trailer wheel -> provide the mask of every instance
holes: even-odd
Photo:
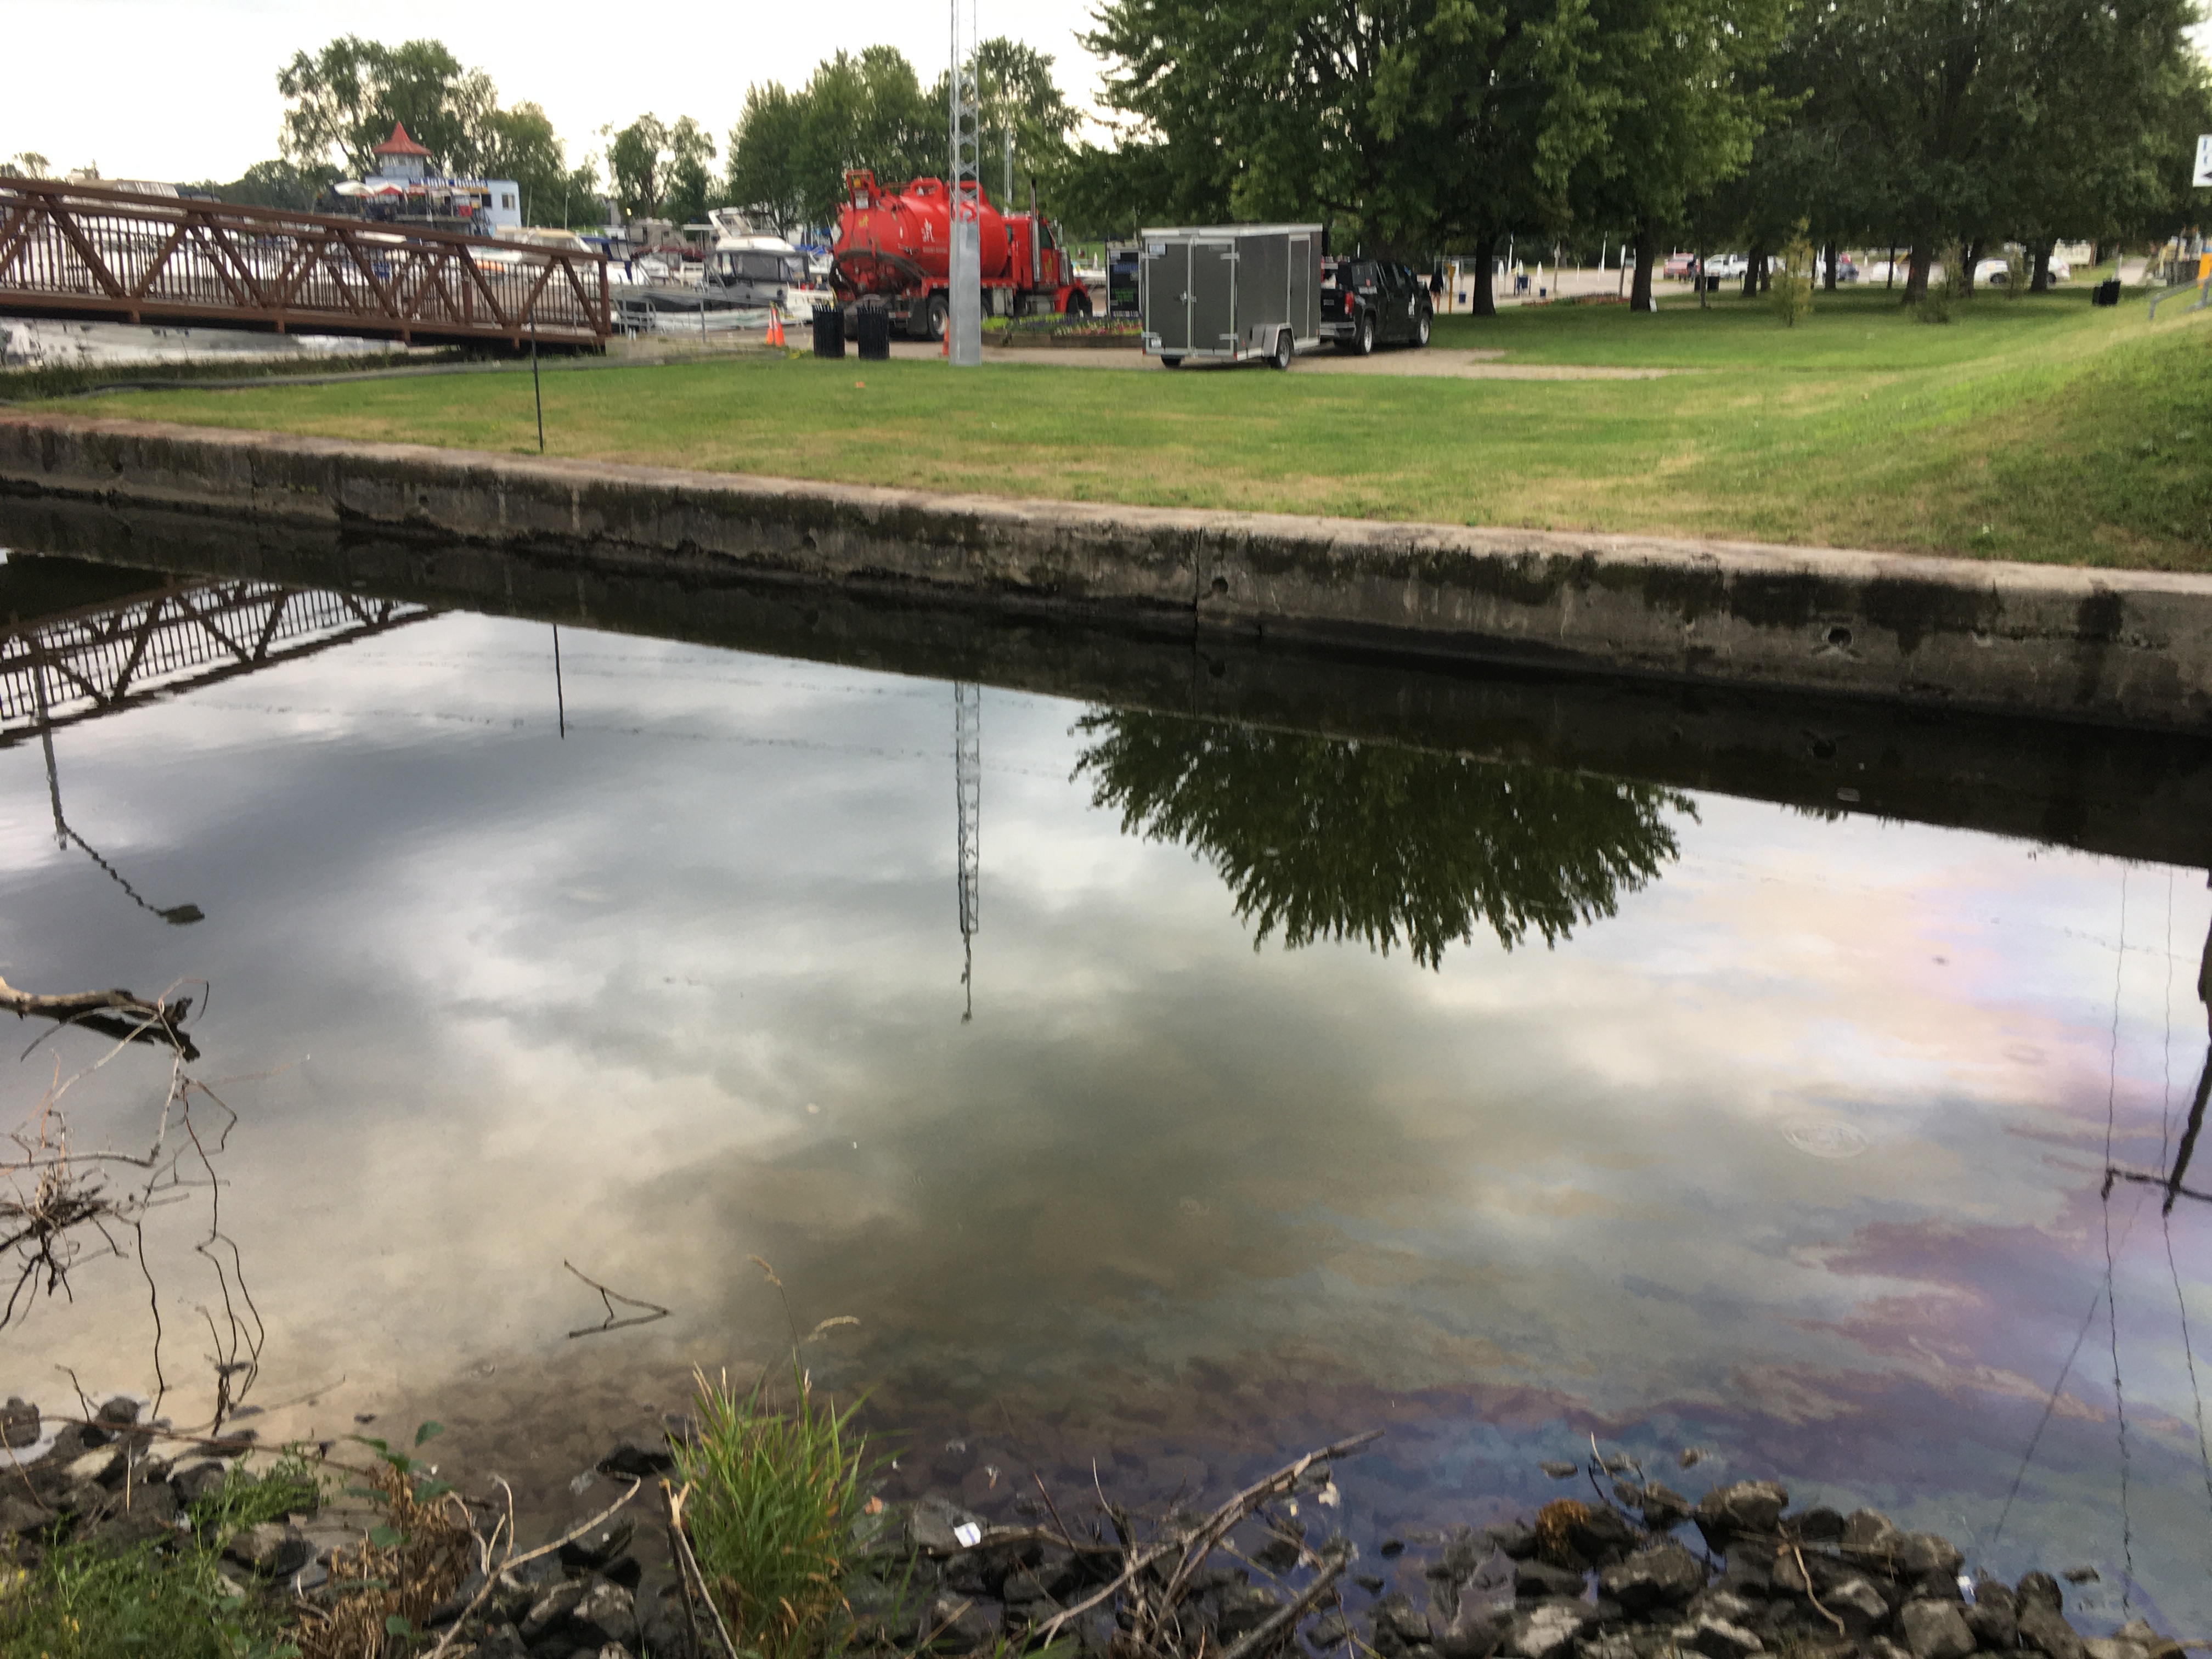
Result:
[[[946,299],[942,295],[931,297],[927,304],[925,324],[925,337],[932,341],[941,340],[946,332],[949,309]]]
[[[1160,360],[1164,368],[1175,369],[1181,368],[1183,359],[1179,356],[1163,356]]]
[[[1291,331],[1287,328],[1278,331],[1269,360],[1271,367],[1279,371],[1287,371],[1291,366],[1294,348]]]

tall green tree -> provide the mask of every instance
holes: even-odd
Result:
[[[1123,832],[1185,845],[1218,872],[1259,945],[1279,931],[1289,949],[1326,939],[1363,941],[1383,953],[1402,946],[1420,966],[1437,968],[1452,943],[1471,943],[1481,927],[1510,949],[1534,934],[1548,945],[1616,910],[1620,897],[1651,880],[1679,854],[1672,817],[1695,816],[1688,799],[1664,789],[1455,755],[1318,738],[1154,713],[1110,710],[1085,716],[1076,728],[1089,742],[1075,769],[1092,781],[1094,805],[1119,811]]]
[[[328,165],[305,168],[282,159],[264,161],[249,167],[239,179],[225,184],[210,180],[200,185],[227,203],[305,212],[313,210],[340,175],[337,167]]]
[[[495,109],[485,122],[482,176],[515,181],[519,188],[520,210],[526,223],[565,222],[564,198],[568,186],[568,171],[562,146],[550,119],[538,104],[526,103],[509,109]]]
[[[701,220],[713,202],[714,179],[707,165],[716,155],[714,140],[694,118],[684,115],[670,125],[648,112],[620,130],[606,129],[608,164],[616,199],[626,215],[672,217],[680,223]]]
[[[623,214],[629,216],[656,216],[666,191],[665,164],[668,155],[668,128],[656,116],[647,113],[620,129],[604,130],[611,191]]]
[[[1595,54],[1589,75],[1607,86],[1607,140],[1589,150],[1575,178],[1578,217],[1629,233],[1638,256],[1631,298],[1634,313],[1651,309],[1653,260],[1664,242],[1687,229],[1693,204],[1747,168],[1759,134],[1787,108],[1765,76],[1767,60],[1785,37],[1796,0],[1594,0]]]
[[[1054,58],[1009,37],[996,37],[979,42],[975,51],[979,133],[979,174],[988,197],[995,200],[1006,191],[1006,159],[1011,144],[1015,196],[1022,196],[1027,179],[1054,175],[1064,167],[1072,136],[1079,120],[1051,76]],[[950,76],[941,74],[928,95],[946,132],[940,146],[950,149]]]
[[[431,152],[438,166],[453,176],[480,176],[498,100],[492,82],[483,70],[465,68],[442,43],[427,39],[409,41],[394,47],[349,35],[333,40],[318,53],[298,52],[277,75],[278,88],[287,104],[282,124],[283,158],[305,168],[336,160],[357,175],[375,171],[374,147],[390,137],[394,123],[404,123],[410,135]]]
[[[808,85],[796,161],[807,222],[823,225],[835,222],[848,171],[867,167],[886,185],[900,185],[918,175],[941,175],[946,171],[949,124],[946,106],[925,94],[912,64],[895,48],[877,45],[854,55],[841,51],[818,65]]]
[[[806,107],[804,92],[796,95],[775,82],[749,87],[741,118],[728,137],[725,191],[730,203],[775,234],[790,236],[805,224],[808,199],[798,162]]]
[[[1471,46],[1492,21],[1492,0],[1391,0],[1363,7],[1306,0],[1108,0],[1085,45],[1115,66],[1107,82],[1107,100],[1133,120],[1133,138],[1168,158],[1220,157],[1210,172],[1237,218],[1324,216],[1346,233],[1388,248],[1429,241],[1448,213],[1443,191],[1458,171],[1454,150],[1480,96]]]

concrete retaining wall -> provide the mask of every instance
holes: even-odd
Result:
[[[1947,560],[1842,550],[1006,500],[171,426],[0,414],[0,488],[292,523],[368,528],[562,553],[606,568],[738,572],[803,582],[912,592],[998,606],[1106,613],[1149,626],[1273,635],[1394,651],[1544,660],[1563,666],[2190,730],[2212,730],[2212,578]]]

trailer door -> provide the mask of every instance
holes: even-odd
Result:
[[[1190,347],[1190,245],[1179,240],[1153,240],[1146,244],[1140,265],[1144,328],[1158,337],[1160,353],[1164,356],[1187,356]]]
[[[1319,343],[1318,258],[1313,237],[1309,234],[1293,234],[1289,240],[1289,319],[1295,338],[1301,345]]]
[[[1236,335],[1237,255],[1232,241],[1195,241],[1190,247],[1190,348],[1194,353],[1235,355],[1237,344]]]

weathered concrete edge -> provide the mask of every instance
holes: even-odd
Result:
[[[1211,629],[1352,642],[1414,653],[1522,656],[1602,670],[2198,731],[2212,727],[2212,577],[1952,560],[1852,550],[1018,500],[140,422],[0,413],[0,487],[296,523],[356,524],[500,545],[566,549],[611,568],[728,569],[812,582],[900,586],[994,604],[1109,611]]]

